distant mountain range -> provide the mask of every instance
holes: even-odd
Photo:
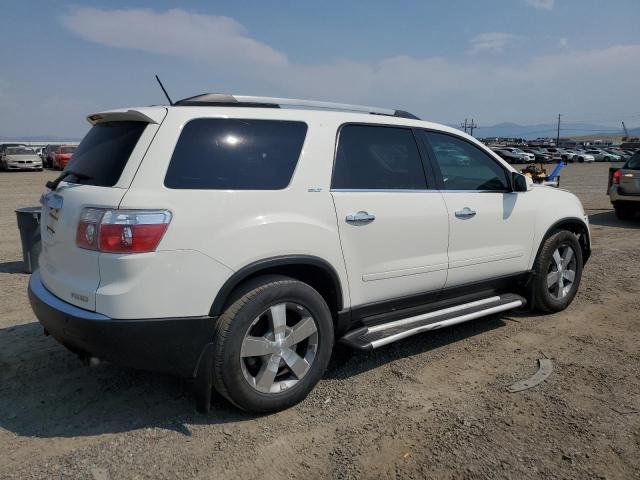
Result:
[[[540,137],[546,137],[555,138],[557,134],[557,124],[547,124],[521,125],[513,123],[506,122],[486,127],[477,127],[474,131],[474,136],[478,138],[493,137],[513,137],[530,139],[534,139]],[[622,128],[618,129],[595,124],[577,123],[561,123],[560,136],[564,137],[608,135],[623,135]],[[640,127],[628,129],[630,136],[640,136]]]

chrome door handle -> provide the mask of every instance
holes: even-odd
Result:
[[[375,219],[375,215],[369,213],[365,211],[358,211],[357,213],[353,213],[347,214],[345,219],[347,223],[358,225],[364,225],[373,222]]]
[[[462,219],[466,219],[474,217],[476,215],[476,211],[473,210],[468,207],[465,207],[461,210],[459,210],[455,212],[455,216],[458,218]]]

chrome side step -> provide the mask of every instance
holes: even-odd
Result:
[[[464,322],[497,313],[517,308],[526,304],[526,300],[521,296],[514,294],[504,294],[435,311],[372,326],[366,326],[347,333],[340,341],[354,348],[365,350],[374,349],[419,333],[437,329]]]

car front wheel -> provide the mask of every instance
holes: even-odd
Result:
[[[246,411],[264,413],[278,411],[292,406],[303,400],[322,377],[330,360],[334,338],[332,315],[322,296],[309,285],[288,277],[272,276],[254,282],[226,310],[220,318],[216,327],[214,342],[213,384],[217,391],[232,403]]]
[[[545,240],[536,261],[535,270],[536,275],[535,286],[535,308],[540,311],[547,312],[557,312],[565,309],[571,303],[577,292],[580,283],[583,267],[582,251],[576,235],[569,231],[563,230],[552,235]]]

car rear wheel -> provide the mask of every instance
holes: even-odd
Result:
[[[537,259],[535,267],[536,278],[535,283],[535,308],[540,311],[547,312],[557,312],[565,309],[571,303],[577,292],[581,278],[583,266],[582,250],[575,234],[566,230],[562,230],[552,235],[545,240]]]
[[[291,278],[270,276],[252,283],[247,291],[231,304],[220,318],[216,327],[214,342],[213,384],[216,390],[232,403],[246,411],[265,413],[285,409],[303,400],[324,374],[330,358],[334,339],[332,316],[326,303],[321,295],[309,285]]]

